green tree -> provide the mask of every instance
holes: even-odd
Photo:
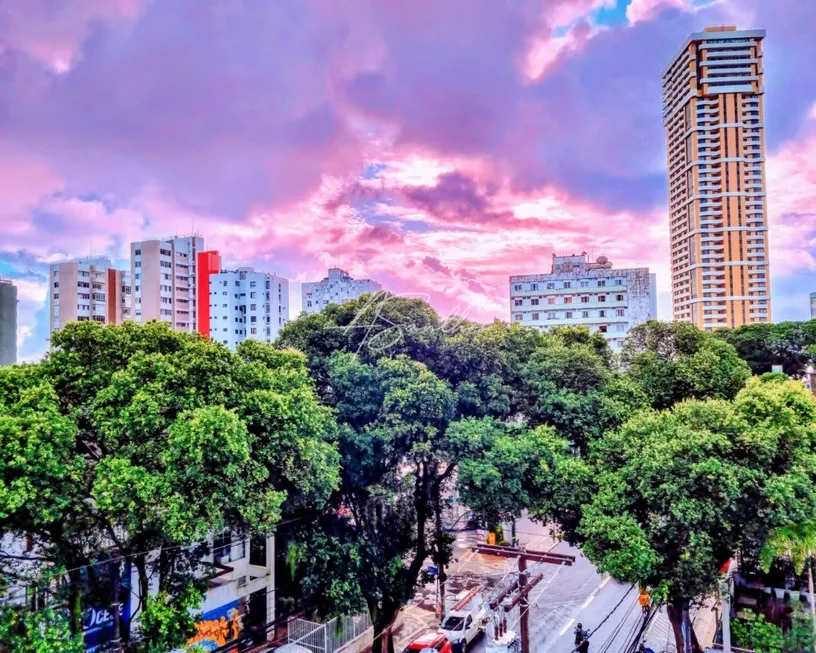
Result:
[[[81,635],[72,635],[67,615],[58,609],[48,606],[35,611],[25,606],[3,601],[0,605],[0,653],[83,653],[84,647]]]
[[[782,628],[767,621],[764,614],[754,614],[751,610],[746,610],[746,617],[733,623],[734,642],[738,647],[752,650],[756,653],[788,653],[785,644],[785,638]]]
[[[679,322],[668,323],[649,321],[631,330],[621,352],[621,361],[628,374],[645,392],[654,408],[665,409],[685,399],[696,398],[732,399],[743,386],[750,376],[750,370],[732,346],[712,334],[701,330],[689,323]]]
[[[579,531],[584,539],[584,552],[599,568],[618,578],[648,586],[666,600],[679,652],[697,642],[684,640],[684,625],[692,632],[688,619],[689,604],[709,594],[716,586],[721,565],[746,546],[765,541],[772,530],[789,523],[800,523],[811,516],[816,506],[816,404],[801,384],[772,378],[754,378],[731,403],[719,400],[681,402],[668,411],[638,413],[618,431],[610,434],[594,445],[590,453],[598,488],[583,514]]]
[[[771,533],[762,552],[761,560],[764,568],[767,572],[775,558],[785,556],[790,558],[797,574],[802,574],[807,567],[808,579],[808,590],[811,597],[816,596],[814,592],[813,563],[813,557],[816,550],[816,521],[807,521],[778,528]],[[810,603],[811,619],[811,628],[816,639],[816,606],[811,599]]]
[[[270,533],[283,515],[322,506],[339,484],[339,455],[329,440],[336,426],[330,410],[320,403],[302,355],[248,340],[236,353],[193,335],[178,333],[159,323],[105,327],[89,322],[70,325],[52,337],[55,348],[41,364],[18,371],[0,371],[1,430],[9,433],[0,438],[0,530],[17,535],[33,534],[38,557],[69,569],[73,631],[80,631],[82,590],[111,597],[114,574],[94,571],[112,541],[117,553],[130,559],[138,570],[138,601],[132,616],[147,608],[150,571],[156,571],[160,588],[168,597],[163,608],[185,611],[177,597],[186,595],[191,580],[208,574],[200,559],[207,547],[188,546],[227,529],[246,535]],[[124,640],[129,641],[130,621],[120,624]],[[19,460],[19,450],[32,450],[31,460]],[[78,573],[81,566],[92,570],[87,581]]]
[[[558,329],[543,339],[540,345],[529,356],[523,367],[520,393],[526,394],[526,412],[532,425],[545,424],[554,427],[559,435],[571,442],[580,453],[585,453],[590,442],[610,430],[618,427],[633,413],[647,406],[648,402],[646,395],[637,384],[611,368],[611,354],[605,339],[599,334],[590,335],[587,329]]]
[[[765,323],[745,325],[734,329],[718,329],[714,335],[733,346],[741,358],[749,364],[754,374],[770,373],[775,365],[780,365],[786,375],[797,376],[803,374],[807,367],[816,364],[816,319],[805,322],[788,321],[779,323]]]
[[[198,611],[202,599],[200,590],[193,583],[188,583],[182,590],[172,596],[165,591],[159,591],[156,595],[148,596],[140,622],[141,627],[140,640],[136,649],[138,653],[165,653],[187,641],[194,635],[196,620],[201,615]]]

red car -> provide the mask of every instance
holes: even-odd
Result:
[[[444,653],[452,653],[452,649],[451,644],[444,634],[437,632],[429,632],[416,639],[405,649],[403,653],[433,653],[437,652]]]

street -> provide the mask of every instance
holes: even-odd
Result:
[[[590,651],[616,653],[622,649],[630,634],[640,622],[641,613],[635,590],[597,573],[593,565],[574,548],[562,542],[554,545],[545,528],[524,518],[518,522],[517,531],[520,542],[529,548],[574,555],[578,558],[573,566],[560,568],[550,565],[542,565],[540,571],[544,571],[545,577],[531,594],[530,640],[535,653],[550,651],[569,653],[574,649],[573,629],[579,621],[587,629],[594,630],[620,601],[619,606],[609,618],[591,637]],[[470,650],[477,653],[486,651],[486,640],[482,637]],[[508,626],[518,621],[518,610],[508,615]],[[508,561],[502,560],[499,564],[506,566]]]

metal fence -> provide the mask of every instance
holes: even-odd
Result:
[[[289,643],[296,643],[308,649],[313,653],[336,653],[362,635],[371,628],[372,623],[368,614],[335,618],[325,624],[301,619],[297,619],[289,622],[288,627],[287,639]]]

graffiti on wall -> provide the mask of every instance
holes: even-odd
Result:
[[[205,613],[196,624],[196,634],[187,642],[188,646],[197,645],[206,650],[210,651],[226,644],[236,638],[241,633],[243,626],[242,606],[238,601],[234,602]]]

